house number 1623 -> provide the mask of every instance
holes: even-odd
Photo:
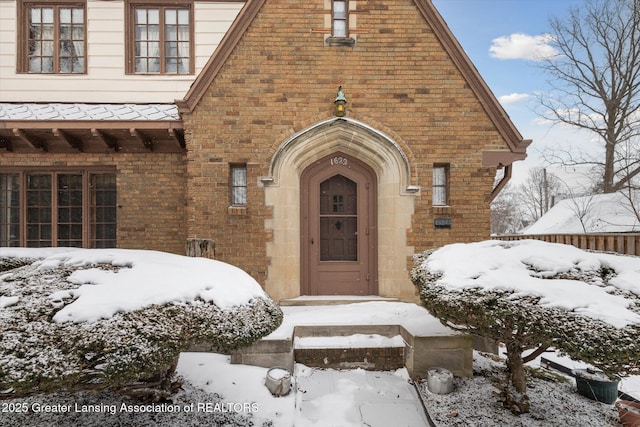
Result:
[[[330,160],[330,164],[333,166],[336,165],[340,165],[347,166],[348,162],[348,159],[343,157],[337,157],[339,156],[335,157]]]

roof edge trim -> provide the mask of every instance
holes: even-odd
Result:
[[[440,14],[430,0],[413,0],[424,18],[429,24],[447,52],[450,56],[481,103],[484,109],[509,147],[514,152],[524,152],[531,141],[525,140],[512,122],[508,115],[482,77]]]
[[[218,46],[211,56],[198,76],[182,100],[174,100],[181,113],[188,113],[192,112],[201,99],[232,52],[262,7],[266,0],[248,0],[245,4]]]

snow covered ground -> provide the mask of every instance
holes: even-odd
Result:
[[[134,425],[157,426],[188,425],[265,426],[284,427],[308,425],[349,427],[363,425],[361,421],[353,418],[349,409],[357,393],[373,393],[371,398],[394,397],[405,409],[411,385],[405,370],[378,374],[373,389],[370,380],[360,383],[357,378],[368,378],[360,371],[330,371],[329,376],[300,365],[296,366],[293,390],[289,395],[277,398],[270,395],[264,384],[267,368],[230,364],[228,356],[209,353],[181,353],[177,372],[185,378],[184,389],[170,403],[153,405],[108,393],[60,393],[0,401],[0,426],[99,426]],[[447,260],[444,256],[434,258],[442,263],[458,263],[461,276],[445,278],[451,287],[473,283],[489,283],[518,292],[539,292],[546,303],[583,310],[593,317],[621,326],[639,322],[638,308],[621,295],[612,295],[604,288],[590,290],[566,280],[571,292],[546,287],[542,276],[578,266],[586,270],[604,265],[617,271],[616,288],[640,295],[640,262],[638,258],[578,253],[570,246],[549,250],[546,246],[539,251],[539,256],[521,259],[522,269],[508,269],[504,252],[487,242],[473,253],[458,254]],[[435,395],[428,392],[422,382],[419,387],[429,412],[438,426],[617,426],[614,406],[591,401],[577,394],[573,383],[560,383],[536,379],[531,381],[532,413],[517,417],[500,407],[492,394],[491,377],[498,375],[505,365],[477,352],[474,358],[474,378],[456,378],[454,392],[448,395]],[[164,289],[157,293],[148,288],[149,299],[142,293],[133,293],[119,285],[120,280],[146,282],[149,276],[161,281],[167,274],[160,268],[168,262],[159,255],[153,267],[137,277],[117,273],[87,269],[73,277],[80,285],[63,315],[57,320],[66,324],[106,316],[125,308],[135,300],[139,304],[153,304],[159,301],[180,301],[184,298],[211,298],[216,304],[233,305],[264,293],[259,287],[248,285],[240,294],[228,286],[220,288],[198,272],[196,259],[177,266],[199,278],[178,291]],[[378,301],[341,306],[285,307],[283,324],[271,336],[290,336],[294,324],[334,324],[346,318],[355,323],[386,324],[399,321],[419,333],[448,334],[453,333],[431,317],[422,317],[423,308],[410,304]],[[95,257],[126,266],[137,264],[141,269],[146,259],[122,258],[117,251],[96,251]],[[62,249],[46,254],[50,259],[42,263],[42,268],[63,263],[73,264],[77,258]],[[0,310],[7,310],[22,302],[19,295],[2,295]],[[381,413],[373,411],[368,426],[389,427],[389,422]],[[622,383],[625,390],[637,390],[638,378],[632,378]],[[413,412],[405,419],[398,417],[393,425],[414,425],[411,417],[418,412]],[[586,291],[596,302],[588,305],[580,298]],[[76,262],[85,263],[94,255],[88,252]],[[96,304],[104,297],[107,304],[97,312]],[[100,299],[92,292],[102,292]],[[317,399],[308,399],[314,392]]]
[[[299,427],[303,426],[374,427],[404,426],[421,427],[426,425],[417,415],[421,409],[419,404],[412,408],[405,406],[412,387],[404,369],[394,372],[375,372],[375,388],[362,370],[340,371],[320,371],[297,364],[293,390],[289,395],[277,398],[272,396],[264,385],[267,369],[243,365],[231,365],[228,356],[209,353],[182,353],[177,371],[186,379],[184,391],[177,395],[172,403],[154,408],[142,402],[137,402],[107,393],[96,394],[84,393],[46,395],[0,402],[8,410],[0,413],[0,427],[56,425],[63,427],[142,425],[147,426],[246,426]],[[474,353],[474,378],[456,378],[454,391],[446,396],[428,392],[425,382],[418,383],[418,387],[431,417],[437,426],[501,427],[505,426],[542,427],[588,427],[619,426],[613,405],[601,404],[578,395],[572,380],[566,383],[537,379],[532,380],[529,393],[532,404],[532,413],[518,417],[501,407],[492,393],[491,377],[501,374],[504,365],[487,355]],[[375,407],[368,408],[378,417],[369,418],[367,425],[352,416],[357,394],[363,395],[385,407],[380,401],[385,395],[391,398],[385,403],[406,411],[406,415],[390,422],[384,413],[375,413]],[[311,404],[306,407],[302,404],[308,394],[314,394]],[[23,408],[27,411],[20,413],[10,409]],[[61,408],[70,408],[67,412],[55,411]],[[90,412],[76,412],[83,407]]]

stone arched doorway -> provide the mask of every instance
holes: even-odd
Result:
[[[350,118],[331,118],[314,124],[292,135],[280,144],[272,157],[268,175],[259,178],[265,192],[265,203],[272,211],[272,218],[265,220],[265,229],[272,236],[266,247],[270,261],[265,282],[265,290],[276,300],[292,298],[310,293],[302,277],[304,258],[302,245],[304,238],[302,211],[304,191],[302,187],[302,176],[307,169],[319,163],[322,170],[336,155],[352,159],[352,166],[359,162],[373,172],[372,182],[376,184],[375,201],[369,203],[377,206],[376,220],[369,219],[378,238],[369,241],[376,245],[377,255],[371,265],[373,287],[366,293],[388,297],[397,297],[407,300],[415,299],[415,288],[410,279],[407,263],[415,249],[407,244],[407,232],[412,226],[411,220],[414,210],[417,178],[412,177],[411,157],[390,137],[366,124]],[[353,176],[343,176],[355,182]]]
[[[374,170],[356,158],[341,152],[335,152],[309,165],[302,173],[300,186],[301,216],[301,293],[305,295],[377,295],[377,178]]]

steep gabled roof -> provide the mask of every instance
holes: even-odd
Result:
[[[503,152],[494,152],[509,164],[514,160],[520,160],[526,158],[526,149],[532,140],[525,140],[516,128],[449,28],[440,14],[430,0],[413,0],[421,14],[433,30],[436,36],[459,70],[471,89],[477,97],[496,128],[507,143],[512,154],[506,157]],[[243,8],[217,48],[182,100],[175,100],[181,113],[192,112],[212,82],[253,20],[267,0],[247,0]]]
[[[218,73],[244,34],[255,17],[266,1],[267,0],[247,0],[244,6],[241,10],[221,41],[216,50],[210,58],[196,79],[183,99],[175,101],[179,108],[179,112],[191,112],[199,102],[209,86],[211,85]]]

